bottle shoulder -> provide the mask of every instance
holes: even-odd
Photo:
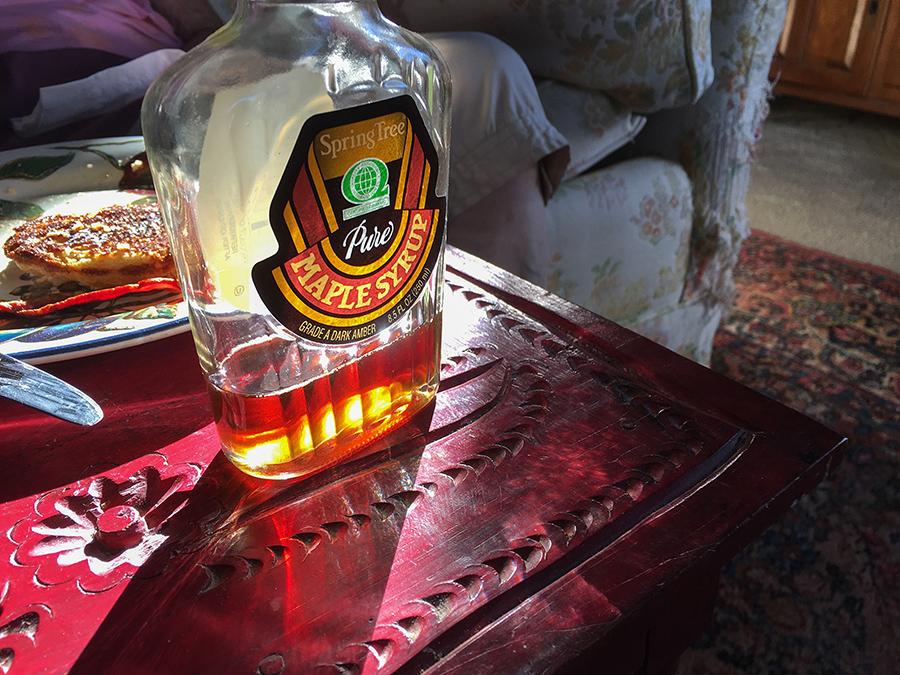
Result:
[[[266,143],[275,147],[284,133],[290,135],[312,115],[405,95],[413,97],[442,154],[449,140],[450,108],[450,73],[439,51],[426,39],[384,19],[364,20],[351,16],[314,16],[295,13],[265,13],[251,21],[231,22],[180,59],[155,82],[145,97],[142,119],[145,138],[152,148],[200,148],[207,140],[207,127],[227,128],[231,134],[246,135],[248,130],[264,125]]]
[[[449,69],[437,48],[423,37],[385,20],[376,26],[331,25],[314,30],[288,30],[282,25],[276,30],[262,22],[239,27],[226,26],[182,57],[155,83],[148,95],[172,103],[179,98],[214,95],[218,90],[252,86],[274,76],[292,73],[308,87],[311,79],[318,79],[330,94],[339,95],[342,90],[362,87],[367,89],[385,87],[389,90],[421,86],[433,87],[435,83],[448,90],[450,85]],[[418,81],[423,77],[430,81],[426,84]]]

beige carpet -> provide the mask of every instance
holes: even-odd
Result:
[[[757,148],[759,159],[752,169],[747,211],[750,227],[829,252],[900,272],[900,120],[778,96],[772,103],[772,112],[763,127],[762,138]]]

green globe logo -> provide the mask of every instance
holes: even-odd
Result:
[[[347,200],[356,204],[362,204],[386,195],[388,191],[388,168],[385,163],[376,158],[367,158],[354,164],[345,175],[342,184],[342,193]]]
[[[362,203],[370,200],[376,195],[386,182],[387,167],[379,161],[371,159],[366,159],[354,165],[349,173],[348,171],[350,200],[356,203]]]

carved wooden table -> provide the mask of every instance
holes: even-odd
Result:
[[[446,289],[442,386],[435,405],[414,424],[346,464],[298,483],[267,483],[239,474],[220,453],[190,335],[182,335],[113,353],[45,366],[95,397],[107,413],[103,424],[87,430],[5,401],[0,402],[0,532],[0,671],[11,675],[71,673],[286,673],[426,673],[664,672],[708,625],[720,567],[840,462],[840,437],[816,423],[615,325],[457,252],[450,252]]]

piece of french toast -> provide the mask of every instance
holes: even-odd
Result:
[[[135,283],[144,279],[159,277],[175,278],[175,268],[157,202],[109,206],[89,215],[53,215],[37,218],[19,225],[3,245],[4,252],[22,271],[36,275],[76,281],[92,288],[106,288]]]

